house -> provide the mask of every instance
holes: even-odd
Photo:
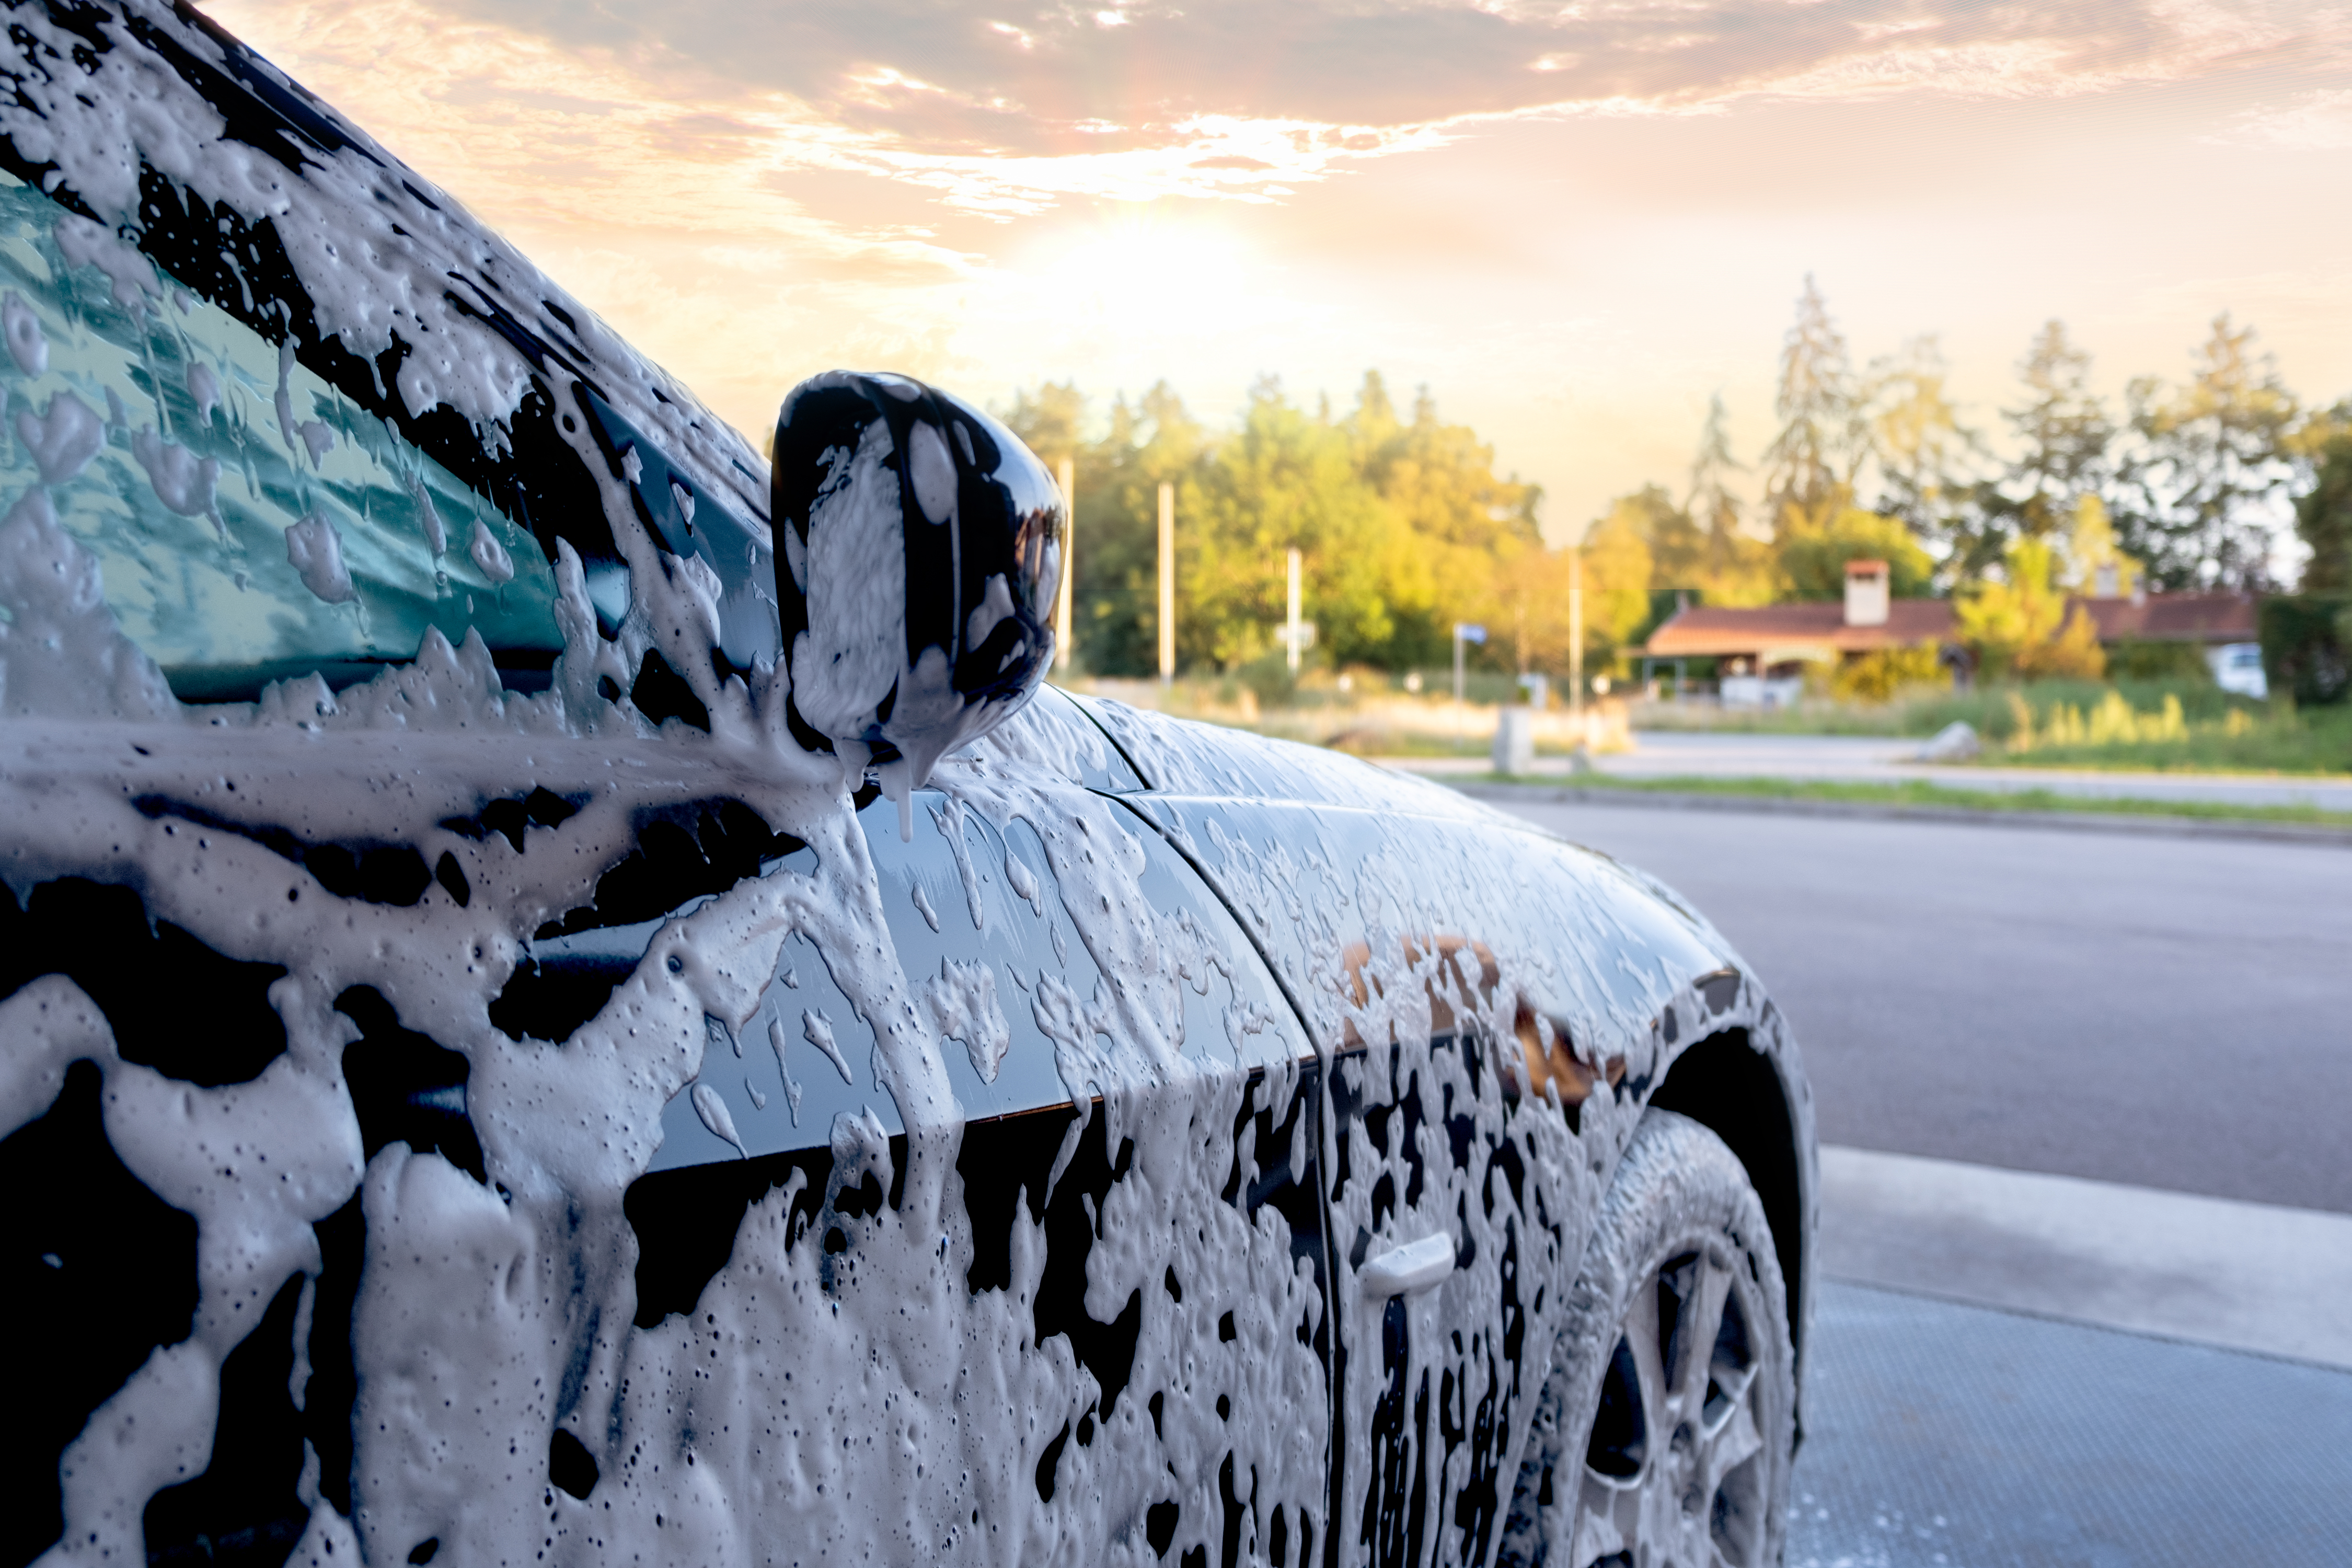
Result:
[[[1728,706],[1777,706],[1793,703],[1801,692],[1806,666],[1833,666],[1848,658],[1884,648],[1934,644],[1959,659],[1954,608],[1948,600],[1892,598],[1886,562],[1860,560],[1847,563],[1843,602],[1801,602],[1748,608],[1695,606],[1681,610],[1655,630],[1643,648],[1644,679],[1659,662],[1675,663],[1679,687],[1682,666],[1691,658],[1713,658],[1717,664],[1722,700]]]
[[[1843,602],[1803,602],[1749,608],[1696,606],[1682,609],[1655,630],[1642,651],[1644,680],[1661,664],[1675,666],[1678,689],[1685,662],[1698,658],[1717,660],[1722,701],[1727,706],[1778,706],[1796,700],[1807,666],[1832,666],[1875,649],[1935,645],[1958,679],[1965,679],[1974,659],[1958,643],[1956,610],[1950,600],[1892,598],[1886,563],[1864,560],[1847,563]],[[2251,595],[2222,593],[2115,595],[2112,575],[2102,577],[2108,595],[2069,598],[2068,615],[2079,605],[2089,613],[2103,646],[2126,641],[2188,642],[2203,646],[2215,659],[2226,647],[2252,643],[2255,635],[2255,602]]]

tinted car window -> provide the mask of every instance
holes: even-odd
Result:
[[[12,177],[0,174],[0,320],[10,365],[0,478],[11,502],[44,486],[63,524],[100,562],[107,601],[124,634],[160,666],[184,701],[251,698],[267,680],[317,671],[339,687],[415,655],[429,626],[457,642],[478,629],[511,688],[539,685],[562,643],[552,615],[553,573],[531,536],[296,359],[292,351],[184,289],[131,245]]]
[[[1068,1103],[1072,1096],[1055,1046],[1038,1020],[1038,988],[1057,982],[1086,1005],[1097,1004],[1103,975],[1066,908],[1035,828],[1017,817],[1003,830],[937,791],[917,792],[914,840],[900,841],[897,806],[883,798],[859,814],[898,959],[920,1005],[939,997],[947,1074],[966,1116],[976,1120]],[[714,1029],[697,1087],[721,1100],[744,1153],[754,1155],[824,1144],[836,1114],[872,1115],[889,1135],[904,1132],[898,1107],[874,1079],[874,1033],[831,979],[823,952],[798,933],[786,940],[777,974],[751,1026],[736,1036]],[[1175,941],[1182,984],[1181,1051],[1211,1070],[1246,1071],[1307,1056],[1310,1047],[1276,985],[1237,924],[1157,832],[1134,820],[1128,828],[1146,859],[1139,886]],[[714,1132],[690,1090],[667,1107],[655,1171],[737,1158],[739,1150]],[[806,870],[814,853],[803,848],[776,863],[779,868]],[[640,953],[660,922],[626,935]]]

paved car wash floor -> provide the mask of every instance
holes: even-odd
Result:
[[[1788,1568],[2070,1568],[2232,1563],[2287,1568],[2352,1563],[2352,1373],[1828,1280],[1817,1290],[1805,1440],[1796,1468]]]

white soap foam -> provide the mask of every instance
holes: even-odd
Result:
[[[53,395],[46,410],[37,417],[29,408],[16,414],[16,432],[33,457],[43,483],[57,486],[75,479],[106,443],[106,421],[71,392],[61,391]]]
[[[515,568],[511,556],[489,529],[486,521],[477,517],[468,554],[486,578],[494,585],[503,585],[514,579]]]
[[[8,353],[20,372],[28,377],[44,374],[47,370],[48,346],[37,313],[16,290],[8,290],[0,300],[0,336],[5,336]]]
[[[285,541],[287,558],[307,588],[323,603],[342,604],[353,601],[358,595],[343,556],[340,532],[324,511],[314,510],[286,529]]]

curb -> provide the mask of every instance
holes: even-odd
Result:
[[[2352,827],[2280,822],[2083,812],[2013,811],[1950,806],[1624,789],[1611,787],[1460,782],[1433,778],[1470,797],[1499,803],[1593,805],[1807,816],[1896,820],[2176,837],[2251,840],[2352,847]]]

